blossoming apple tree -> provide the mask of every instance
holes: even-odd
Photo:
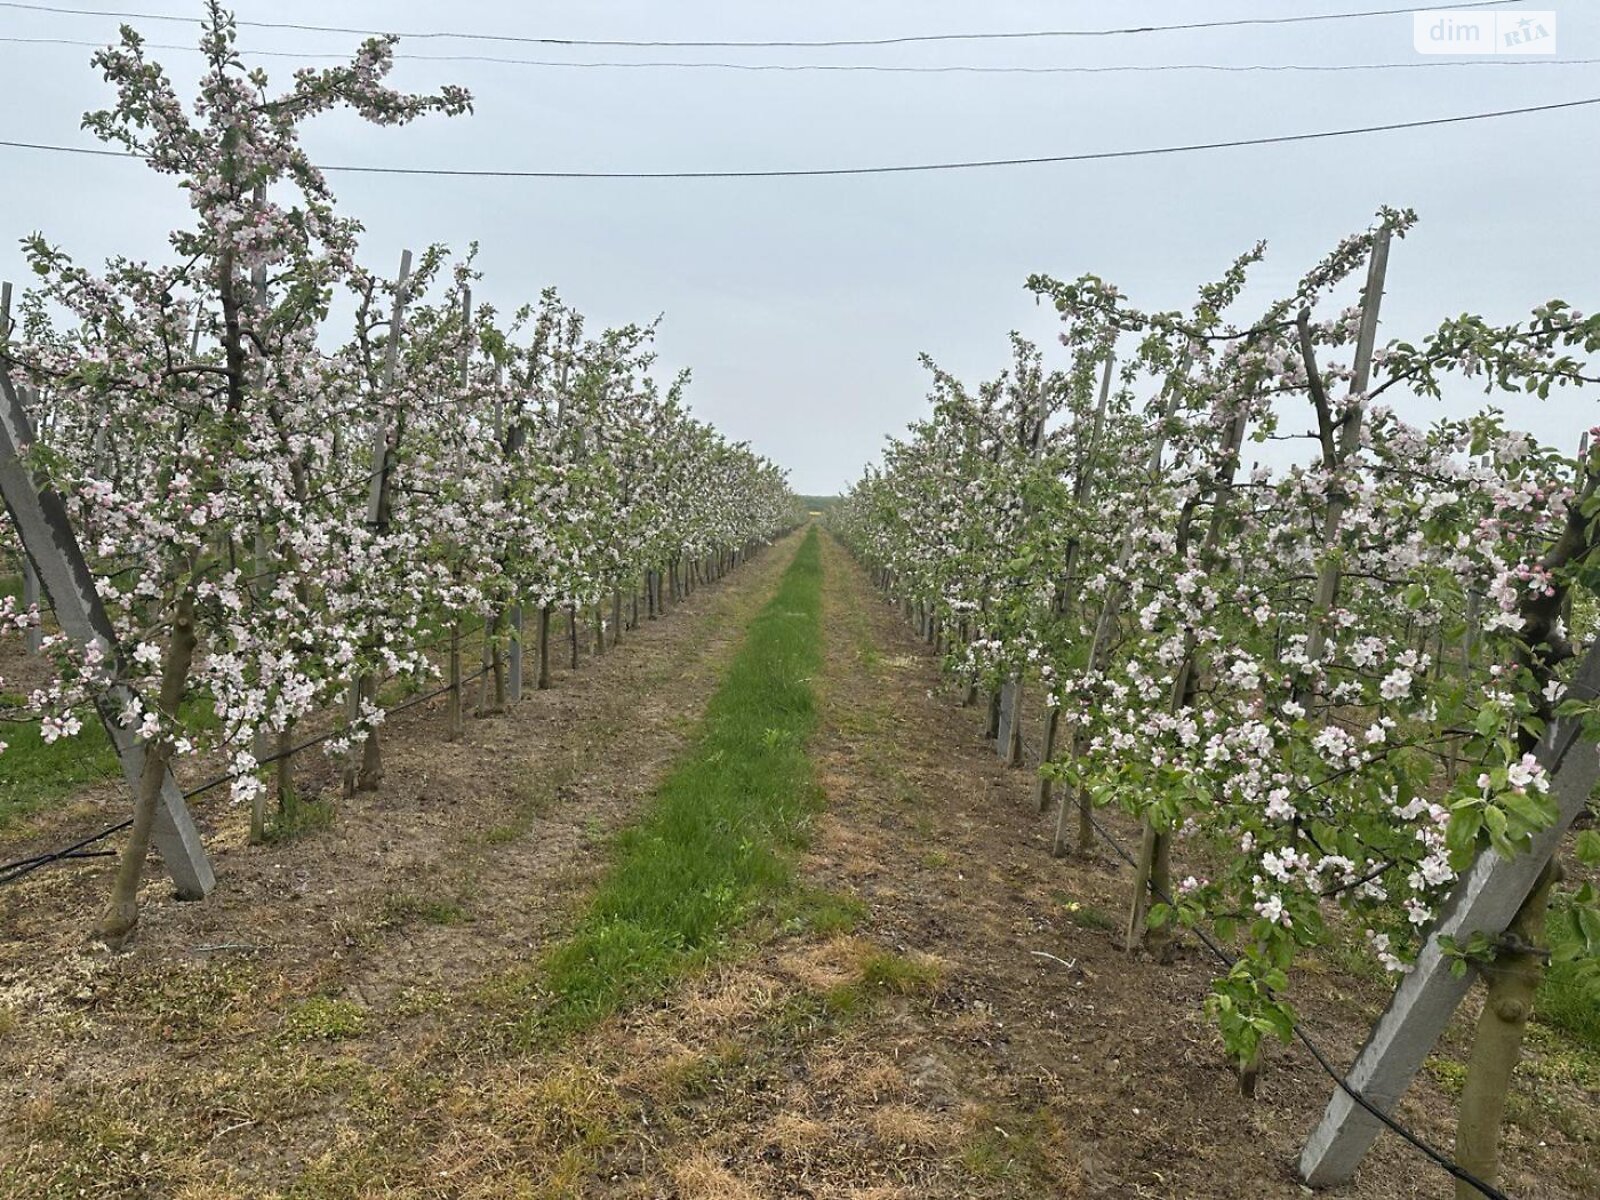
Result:
[[[1564,664],[1594,628],[1571,629],[1573,593],[1600,583],[1600,454],[1564,454],[1512,429],[1500,409],[1418,425],[1442,390],[1476,380],[1496,396],[1540,397],[1595,381],[1600,322],[1553,300],[1525,321],[1497,327],[1474,316],[1448,320],[1419,344],[1375,342],[1388,250],[1415,218],[1386,209],[1372,229],[1342,242],[1283,299],[1242,325],[1229,315],[1263,247],[1243,255],[1188,313],[1145,312],[1100,278],[1029,281],[1060,310],[1075,404],[1028,410],[1055,424],[1032,444],[1097,446],[1089,489],[1071,457],[1014,453],[1004,487],[984,427],[996,405],[971,404],[957,381],[940,379],[932,412],[862,480],[837,516],[841,530],[896,596],[913,599],[959,635],[952,663],[994,688],[999,673],[1026,671],[1050,705],[1041,775],[1064,782],[1057,847],[1064,850],[1066,804],[1081,802],[1086,838],[1095,806],[1122,808],[1143,828],[1127,943],[1163,952],[1173,926],[1212,926],[1237,952],[1206,1003],[1247,1090],[1253,1088],[1264,1037],[1290,1037],[1295,966],[1334,919],[1357,928],[1386,970],[1407,971],[1454,882],[1479,854],[1511,855],[1557,817],[1535,744],[1564,702]],[[1132,341],[1122,392],[1144,386],[1152,398],[1138,421],[1088,405],[1090,368]],[[1600,915],[1586,886],[1560,908],[1591,952],[1600,952]],[[1507,1054],[1468,1083],[1462,1111],[1504,1090]],[[1457,950],[1502,963],[1529,950],[1518,935]],[[1354,306],[1332,305],[1365,263],[1367,283]],[[1527,904],[1542,914],[1553,878],[1544,877]]]

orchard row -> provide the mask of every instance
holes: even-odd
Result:
[[[348,66],[297,72],[288,91],[271,94],[264,74],[240,64],[231,18],[214,5],[202,39],[208,66],[191,112],[133,31],[94,57],[116,100],[84,123],[105,140],[133,150],[187,193],[192,218],[151,261],[135,255],[87,270],[39,235],[25,243],[39,286],[20,301],[4,362],[38,433],[28,463],[62,498],[115,630],[115,646],[47,638],[60,670],[6,714],[42,720],[45,740],[76,734],[116,684],[118,724],[145,742],[145,774],[129,857],[142,861],[156,779],[173,757],[225,751],[237,799],[257,805],[267,785],[258,763],[314,713],[349,704],[349,723],[328,749],[349,760],[352,783],[376,777],[379,682],[437,672],[428,648],[446,631],[483,623],[495,663],[528,609],[547,631],[552,608],[620,616],[622,596],[646,591],[651,609],[694,577],[710,577],[797,520],[797,505],[777,467],[689,415],[683,397],[687,377],[657,380],[650,324],[595,331],[551,289],[513,313],[473,302],[476,261],[433,246],[386,278],[357,261],[359,223],[337,212],[326,182],[297,141],[305,120],[342,105],[383,126],[470,108],[459,88],[419,97],[386,88],[394,39],[370,39]],[[104,934],[122,936],[134,922],[132,890],[121,883]],[[13,634],[41,619],[12,600],[1,617]]]
[[[1597,381],[1600,320],[1554,300],[1512,326],[1453,317],[1418,344],[1376,342],[1389,249],[1412,226],[1413,214],[1384,210],[1371,230],[1345,240],[1266,311],[1239,312],[1238,300],[1265,248],[1253,247],[1182,311],[1144,311],[1105,280],[1033,278],[1028,287],[1060,311],[1065,364],[1054,370],[1038,349],[1013,335],[1013,365],[974,389],[934,367],[929,409],[860,481],[836,516],[840,531],[975,694],[986,690],[1002,754],[1020,760],[1024,692],[1048,707],[1037,752],[1041,811],[1055,806],[1057,854],[1093,844],[1097,808],[1117,807],[1143,828],[1128,944],[1163,952],[1175,925],[1217,929],[1240,954],[1216,982],[1206,1005],[1248,1084],[1266,1036],[1290,1037],[1292,980],[1307,948],[1351,931],[1390,972],[1408,972],[1446,894],[1480,853],[1514,854],[1558,819],[1548,777],[1533,752],[1553,716],[1591,707],[1564,696],[1564,665],[1595,633],[1600,455],[1580,426],[1563,453],[1513,429],[1496,406],[1460,420],[1437,416],[1439,395],[1477,387],[1499,404],[1524,405]],[[1600,914],[1586,885],[1558,907],[1577,953],[1600,953]],[[1490,939],[1454,951],[1485,962],[1506,948]],[[1525,909],[1542,915],[1554,871],[1548,870]],[[1593,833],[1578,848],[1595,858]]]

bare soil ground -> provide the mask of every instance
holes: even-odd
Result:
[[[4,913],[0,979],[50,981],[0,1038],[0,1195],[515,1199],[561,1197],[894,1200],[930,1197],[1299,1197],[1292,1162],[1332,1086],[1299,1049],[1274,1053],[1255,1102],[1243,1100],[1200,1007],[1212,966],[1188,945],[1170,967],[1123,954],[1116,944],[1129,873],[1109,856],[1052,861],[1048,823],[1031,810],[1031,772],[1002,768],[981,736],[982,712],[959,707],[930,656],[836,545],[824,541],[827,664],[816,682],[822,724],[810,748],[829,806],[816,821],[794,894],[763,914],[711,969],[567,1042],[529,1037],[523,1019],[540,995],[536,952],[563,929],[595,870],[598,841],[629,814],[684,741],[739,628],[767,596],[794,545],[779,548],[509,720],[474,725],[460,748],[417,732],[381,796],[328,831],[285,848],[229,851],[222,865],[238,894],[193,907],[156,901],[139,950],[123,961],[84,955],[76,938],[99,886],[82,870],[55,875]],[[1599,1195],[1595,1064],[1541,1035],[1531,1053],[1508,1133],[1507,1189],[1523,1200]],[[1386,996],[1382,982],[1328,960],[1300,1002],[1308,1025],[1339,1060],[1349,1059]],[[1345,1197],[1447,1198],[1449,1179],[1386,1136]],[[1404,1105],[1404,1119],[1438,1144],[1450,1142],[1458,1035]],[[260,951],[200,950],[237,941]]]

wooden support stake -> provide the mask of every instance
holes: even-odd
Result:
[[[447,741],[460,740],[464,735],[463,682],[461,652],[461,626],[459,621],[454,621],[450,628],[448,656],[448,689],[446,693]]]
[[[1532,890],[1571,825],[1585,809],[1600,777],[1600,747],[1582,735],[1582,717],[1554,717],[1534,753],[1548,774],[1559,814],[1556,823],[1534,837],[1525,851],[1508,860],[1491,850],[1482,853],[1454,890],[1411,971],[1402,980],[1346,1076],[1344,1082],[1381,1111],[1392,1113],[1473,983],[1474,971],[1456,977],[1440,940],[1447,937],[1462,943],[1477,932],[1494,937],[1506,929]],[[1299,1161],[1300,1175],[1313,1187],[1335,1186],[1350,1180],[1383,1125],[1341,1089],[1335,1091],[1321,1122],[1306,1143]],[[1570,699],[1592,700],[1600,696],[1600,644],[1592,644],[1567,694]]]
[[[1000,713],[995,748],[997,756],[1008,766],[1020,765],[1022,756],[1021,750],[1022,736],[1022,684],[1020,676],[1014,675],[1003,683],[1000,695]]]
[[[449,690],[447,694],[447,740],[455,741],[463,738],[465,733],[462,658],[462,624],[458,613],[451,625],[448,654]],[[470,374],[472,296],[470,287],[463,286],[461,297],[461,337],[458,366],[459,381],[464,393],[470,385]],[[459,545],[450,546],[453,573],[459,580]],[[465,477],[464,455],[458,446],[457,470],[459,476]],[[485,634],[486,645],[492,643],[492,634],[486,627]]]
[[[22,602],[25,607],[33,608],[41,605],[41,583],[37,572],[30,557],[24,555],[22,566]],[[26,650],[29,655],[37,656],[42,653],[43,630],[42,623],[30,626],[25,633]]]
[[[547,602],[539,609],[538,632],[538,669],[536,686],[538,690],[548,690],[551,685],[550,656],[551,624],[552,609]]]
[[[519,603],[510,608],[510,639],[507,651],[508,662],[507,672],[508,703],[515,704],[521,700],[523,684],[523,633],[524,623],[523,608]]]

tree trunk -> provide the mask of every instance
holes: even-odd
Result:
[[[1086,856],[1092,852],[1095,846],[1096,829],[1093,819],[1094,799],[1087,788],[1080,788],[1077,795],[1077,804],[1079,820],[1079,833],[1077,850],[1080,855]]]
[[[501,648],[501,636],[506,614],[505,609],[497,609],[485,629],[484,672],[480,677],[479,697],[475,715],[480,718],[505,712],[506,707],[506,683],[505,656]]]
[[[1124,948],[1131,953],[1144,944],[1159,961],[1165,961],[1170,949],[1170,922],[1158,928],[1148,928],[1147,917],[1152,901],[1161,895],[1170,895],[1170,833],[1159,829],[1147,818],[1144,825]]]
[[[292,724],[278,735],[275,768],[275,787],[279,819],[286,824],[293,824],[297,803],[293,765],[293,728]]]
[[[570,668],[575,671],[578,669],[580,652],[578,626],[578,610],[576,605],[570,605],[567,609],[570,641]]]
[[[368,733],[363,746],[362,761],[356,781],[356,789],[362,791],[376,790],[382,779],[382,759],[379,727],[374,726]],[[360,681],[359,694],[362,707],[369,706],[376,707],[378,695],[378,682],[376,674],[368,674]]]
[[[449,689],[447,693],[447,740],[452,741],[460,740],[464,735],[464,710],[462,690],[461,629],[459,620],[452,623],[449,640],[448,663]]]
[[[970,707],[976,704],[978,681],[976,675],[969,675],[966,680],[962,695],[961,703],[963,707]],[[970,630],[967,622],[964,618],[960,623],[958,629],[959,644],[964,648],[970,643]]]
[[[264,787],[251,798],[250,828],[248,840],[251,845],[261,845],[267,836],[265,831],[267,795]],[[258,760],[263,757],[258,748],[256,754]]]
[[[1455,1158],[1459,1165],[1486,1183],[1498,1180],[1500,1136],[1506,1101],[1537,991],[1545,973],[1546,918],[1551,889],[1561,870],[1553,860],[1544,870],[1506,932],[1507,945],[1482,972],[1486,987],[1485,1003],[1476,1030],[1464,1087],[1459,1102]],[[1482,1193],[1468,1182],[1457,1181],[1456,1200],[1478,1200]]]
[[[539,611],[537,635],[538,669],[536,686],[538,690],[548,690],[551,685],[550,658],[551,608],[550,604],[544,604]]]
[[[173,753],[173,740],[168,730],[146,747],[130,834],[118,866],[109,903],[96,933],[112,950],[124,949],[138,924],[138,890],[149,848],[158,803]],[[194,625],[194,599],[192,586],[186,586],[178,598],[172,630],[164,655],[159,703],[163,720],[175,720],[184,698],[197,641]]]
[[[1041,770],[1050,763],[1053,757],[1059,729],[1059,706],[1051,706],[1048,710],[1039,764],[1041,771],[1035,783],[1035,798],[1037,811],[1041,816],[1049,810],[1052,797],[1052,780]]]

